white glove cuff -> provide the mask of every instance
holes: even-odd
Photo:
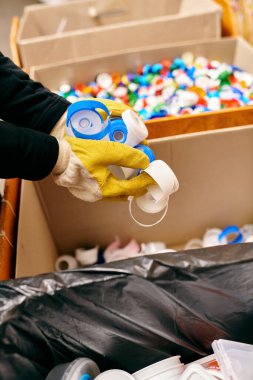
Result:
[[[66,124],[67,111],[65,111],[65,112],[55,125],[50,134],[51,135],[55,137],[59,140],[62,140],[64,136]]]
[[[57,161],[55,166],[52,172],[55,175],[59,175],[65,171],[69,163],[71,154],[71,148],[68,142],[65,140],[59,141],[58,139],[59,148],[59,152]]]

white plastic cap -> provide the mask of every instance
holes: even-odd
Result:
[[[76,260],[73,256],[67,255],[62,255],[56,260],[55,267],[56,271],[60,271],[67,270],[76,269],[78,266],[78,264]]]
[[[108,370],[99,374],[94,380],[135,380],[135,378],[133,376],[126,372],[121,370],[115,369],[111,369],[113,370]]]
[[[136,198],[136,202],[140,209],[148,213],[156,213],[161,211],[165,209],[167,205],[170,195],[178,190],[179,184],[177,179],[174,173],[168,165],[163,161],[159,160],[155,160],[150,164],[148,168],[143,170],[153,178],[157,185],[153,185],[148,187],[146,194],[140,197]]]
[[[87,266],[92,265],[96,263],[98,259],[98,256],[99,246],[95,246],[95,247],[90,249],[78,248],[75,251],[75,257],[79,264],[85,266]]]
[[[128,134],[127,139],[125,143],[130,146],[134,147],[147,138],[148,134],[148,131],[143,121],[142,120],[134,111],[130,110],[127,110],[122,113],[122,118],[128,130]]]
[[[203,247],[207,247],[221,245],[227,244],[227,238],[225,237],[221,240],[219,240],[219,235],[221,234],[222,230],[217,228],[213,228],[206,230],[206,231],[203,237]]]
[[[111,75],[107,73],[102,73],[97,76],[96,81],[99,86],[104,89],[109,89],[111,86],[113,81]]]

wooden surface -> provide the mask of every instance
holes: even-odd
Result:
[[[146,122],[149,133],[149,139],[153,139],[158,138],[198,132],[242,126],[253,124],[253,106],[248,106],[246,107],[236,108],[223,110],[215,112],[208,112],[196,115],[186,115],[177,117],[161,118],[153,119]]]
[[[17,34],[19,26],[19,17],[15,16],[12,19],[10,35],[9,41],[10,43],[10,47],[12,58],[12,59],[17,66],[21,67],[21,62],[19,53],[16,40],[17,40]]]
[[[222,20],[222,35],[225,36],[235,36],[236,34],[236,27],[234,21],[233,14],[230,3],[230,0],[215,0],[215,2],[219,4],[222,8],[223,9]]]
[[[14,277],[15,270],[16,250],[16,237],[17,233],[18,213],[19,208],[20,186],[21,181],[18,179],[7,179],[5,185],[4,196],[1,203],[0,222],[0,280],[6,280]]]
[[[8,179],[5,181],[4,194],[1,202],[0,217],[0,280],[6,280],[15,277],[16,248],[17,232],[19,205],[21,179]],[[10,46],[12,54],[12,59],[16,65],[20,66],[20,63],[18,51],[16,43],[16,36],[19,24],[19,17],[13,17],[10,36]]]

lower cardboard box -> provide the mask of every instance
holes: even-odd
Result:
[[[95,79],[96,75],[102,72],[118,72],[122,73],[131,72],[136,72],[139,67],[147,63],[155,63],[160,61],[165,58],[174,58],[179,56],[186,52],[190,51],[196,56],[202,56],[212,59],[216,59],[229,64],[238,66],[249,73],[253,74],[252,62],[253,60],[253,47],[240,37],[235,38],[226,38],[218,40],[213,39],[204,41],[183,43],[172,46],[168,44],[156,46],[151,46],[140,49],[132,49],[117,54],[105,55],[101,55],[91,59],[83,58],[66,61],[50,65],[34,66],[31,70],[31,77],[44,85],[53,91],[59,90],[60,85],[67,82],[73,86],[78,83],[86,83]],[[149,138],[156,138],[181,134],[244,125],[253,124],[253,106],[225,109],[214,112],[208,112],[200,114],[158,118],[145,121],[149,131]]]
[[[116,234],[125,242],[131,237],[136,238],[138,242],[164,241],[168,247],[176,250],[182,248],[189,239],[196,237],[201,238],[207,228],[217,227],[223,228],[231,224],[240,226],[253,222],[253,126],[242,127],[189,134],[152,140],[151,147],[155,152],[157,159],[162,159],[173,169],[179,181],[179,191],[170,197],[167,216],[161,223],[152,228],[143,228],[137,225],[130,217],[127,202],[108,202],[86,203],[75,198],[65,189],[55,185],[51,176],[35,184],[31,182],[23,181],[22,186],[17,248],[16,277],[28,276],[53,271],[57,256],[63,254],[73,254],[77,246],[90,247],[97,244],[104,247],[113,240]],[[150,222],[147,214],[140,216],[144,222]]]

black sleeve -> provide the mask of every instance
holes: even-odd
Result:
[[[58,157],[59,147],[57,139],[44,133],[20,127],[4,122],[0,122],[0,178],[19,178],[31,180],[39,180],[47,176],[51,172],[55,165]]]
[[[8,58],[4,56],[0,52],[0,118],[8,122],[21,126],[46,133],[50,133],[50,132],[58,120],[66,110],[70,103],[63,98],[53,93],[41,85],[41,84],[30,79],[29,76],[18,67]]]

